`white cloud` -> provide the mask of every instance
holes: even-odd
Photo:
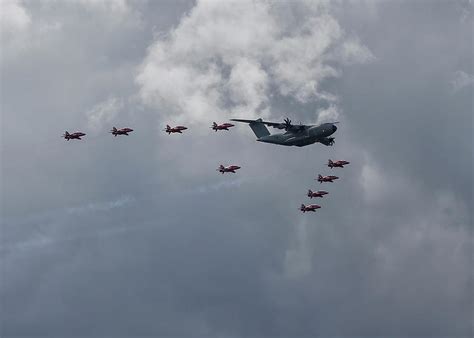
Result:
[[[31,22],[31,18],[24,7],[23,7],[21,2],[17,0],[3,0],[0,4],[1,11],[0,12],[0,18],[2,34],[16,34],[24,31],[30,26]]]
[[[88,37],[87,41],[94,43],[98,37],[108,38],[124,32],[140,29],[143,24],[141,15],[139,10],[140,4],[123,0],[72,0],[68,1],[52,0],[44,0],[32,3],[15,0],[1,0],[0,5],[0,20],[2,51],[2,66],[16,61],[19,56],[40,51],[47,52],[56,48],[59,41],[71,41],[71,34],[75,34],[77,28],[78,32],[85,33],[97,24],[102,28],[95,34],[94,38]],[[82,50],[87,50],[82,43]],[[67,49],[66,53],[71,51]]]
[[[350,65],[360,63],[367,63],[376,59],[369,49],[365,46],[361,45],[357,39],[350,39],[342,44],[342,47],[340,51],[343,62]]]
[[[112,97],[99,103],[85,113],[87,118],[88,123],[88,127],[92,130],[96,132],[102,130],[105,124],[108,124],[113,121],[113,120],[124,106],[124,101],[120,98]]]
[[[242,110],[242,114],[246,113],[246,110],[257,111],[260,106],[266,104],[267,100],[266,94],[268,87],[268,75],[261,67],[261,65],[248,59],[244,58],[241,60],[236,62],[232,70],[227,84],[231,100],[240,107],[236,106],[235,110]]]
[[[337,106],[333,104],[332,104],[327,108],[321,109],[317,111],[317,124],[323,123],[326,122],[337,122],[340,115],[340,112]]]
[[[364,196],[368,202],[373,202],[380,201],[381,198],[385,197],[389,190],[388,178],[384,176],[380,169],[376,165],[373,161],[367,161],[362,168],[360,180],[363,190]]]
[[[125,13],[129,11],[130,9],[126,0],[76,0],[77,3],[83,6],[92,10],[98,10],[102,11],[111,12],[115,14]]]
[[[455,93],[456,92],[464,88],[473,84],[474,82],[474,75],[472,74],[467,73],[463,71],[456,71],[453,76],[453,78],[451,82],[452,89]]]
[[[5,49],[9,49],[11,48],[16,50],[24,48],[25,44],[25,34],[31,26],[32,20],[30,15],[19,0],[6,0],[0,2],[0,26],[2,50],[2,57],[4,57]]]
[[[89,203],[89,204],[76,207],[71,207],[66,209],[67,214],[80,214],[98,211],[108,211],[114,209],[123,207],[128,205],[134,201],[134,198],[130,196],[123,196],[115,200],[106,202],[101,202]]]
[[[360,156],[363,160],[363,164],[360,173],[359,180],[358,180],[361,187],[362,197],[365,199],[366,203],[374,205],[384,203],[387,199],[406,194],[406,192],[413,192],[417,189],[416,184],[401,176],[397,176],[396,172],[386,172],[378,160],[365,151],[363,151]]]
[[[368,62],[373,54],[355,39],[346,41],[343,30],[335,19],[329,14],[330,6],[328,2],[312,2],[272,3],[264,1],[228,1],[222,2],[202,0],[198,2],[191,12],[181,20],[180,24],[166,35],[159,36],[149,49],[149,53],[142,65],[136,80],[140,88],[140,96],[145,103],[155,107],[164,107],[168,115],[172,115],[175,120],[193,123],[219,117],[224,118],[231,115],[244,114],[249,117],[269,116],[272,91],[304,103],[315,100],[336,101],[336,96],[321,89],[322,80],[341,75],[340,64]]]

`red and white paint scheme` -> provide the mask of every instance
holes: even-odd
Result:
[[[308,190],[307,196],[311,198],[312,199],[314,197],[318,197],[323,198],[323,196],[329,194],[327,193],[329,192],[320,190],[316,192],[311,191],[313,190]]]
[[[87,134],[80,132],[69,133],[68,131],[65,131],[64,135],[61,136],[64,137],[68,142],[71,139],[76,139],[81,140],[81,137],[85,136]]]
[[[235,171],[241,168],[240,166],[232,165],[226,167],[221,164],[218,169],[215,169],[218,171],[222,173],[223,174],[227,172],[236,173]]]
[[[334,176],[326,176],[318,175],[318,177],[319,178],[315,179],[321,183],[326,182],[331,182],[331,183],[335,180],[339,178],[340,177]]]
[[[170,135],[172,133],[180,133],[181,135],[181,132],[189,128],[182,126],[170,127],[168,124],[164,130],[166,132]]]
[[[331,169],[335,167],[345,168],[344,167],[344,165],[350,164],[350,162],[343,160],[331,161],[333,160],[329,159],[327,164]]]
[[[215,122],[213,122],[213,126],[212,124],[211,129],[212,129],[217,132],[219,130],[225,130],[229,131],[228,127],[229,128],[234,127],[234,124],[228,123],[224,123],[219,125]]]
[[[114,126],[110,132],[110,133],[114,135],[114,137],[118,135],[127,135],[128,137],[128,133],[132,132],[134,130],[130,128],[124,128],[118,129],[115,127]]]
[[[321,208],[321,206],[315,204],[311,204],[307,205],[301,204],[300,210],[304,213],[307,212],[316,212],[317,209]]]

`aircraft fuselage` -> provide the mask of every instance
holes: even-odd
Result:
[[[300,147],[323,141],[327,137],[333,134],[337,129],[335,125],[330,123],[326,123],[318,126],[312,126],[300,131],[296,132],[289,131],[289,132],[282,133],[263,136],[256,140],[260,142],[276,144],[288,146],[298,146]]]

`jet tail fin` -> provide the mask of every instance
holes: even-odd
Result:
[[[266,127],[261,121],[263,120],[259,119],[255,121],[248,124],[252,130],[257,137],[258,138],[259,138],[270,135],[270,133]]]

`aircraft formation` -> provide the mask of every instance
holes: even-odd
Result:
[[[293,125],[290,119],[286,118],[283,123],[263,121],[262,119],[253,120],[241,119],[230,119],[233,121],[247,123],[257,137],[257,141],[261,142],[287,146],[296,146],[301,147],[316,143],[321,143],[327,146],[334,146],[335,140],[331,135],[335,133],[338,128],[334,125],[339,122],[325,123],[318,125]],[[173,127],[167,124],[164,130],[169,135],[176,133],[181,134],[189,128],[180,125]],[[236,165],[225,166],[221,164],[216,170],[222,174],[227,173],[234,173],[242,167]],[[66,131],[62,136],[68,141],[74,139],[81,140],[86,134],[79,131],[71,133]],[[124,135],[128,136],[134,130],[130,128],[119,128],[113,127],[110,133],[115,136]],[[333,161],[329,158],[327,166],[332,169],[335,168],[343,168],[351,162],[341,160]],[[228,129],[236,125],[229,123],[218,124],[214,121],[210,128],[216,132],[220,130],[230,131]],[[300,210],[304,213],[307,212],[314,212],[322,206],[315,204],[301,204]],[[314,179],[322,183],[327,182],[331,183],[340,178],[332,175],[326,176],[320,175]],[[319,190],[315,192],[308,190],[307,196],[310,198],[321,198],[329,193],[327,191]],[[266,126],[270,126],[277,129],[284,130],[284,132],[280,133],[271,134]]]
[[[336,167],[343,168],[347,165],[351,163],[343,160],[333,161],[329,158],[327,165],[331,169]],[[316,210],[321,208],[321,206],[316,204],[310,204],[306,205],[302,203],[300,209],[303,213],[308,212],[315,212]],[[320,174],[314,179],[322,183],[327,182],[331,183],[340,178],[332,175],[324,176]],[[327,191],[321,190],[314,192],[309,188],[307,195],[310,199],[318,197],[322,198],[329,193]]]

